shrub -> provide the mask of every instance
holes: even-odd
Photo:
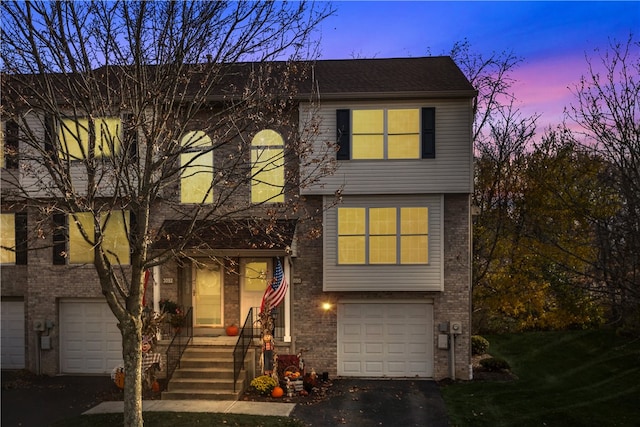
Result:
[[[251,381],[250,386],[252,389],[261,394],[266,396],[270,395],[273,390],[278,384],[276,380],[270,376],[264,375],[255,378]]]
[[[506,360],[499,358],[488,358],[480,360],[480,365],[486,369],[490,371],[494,371],[494,372],[506,370],[510,369],[510,365]]]
[[[474,335],[471,337],[472,353],[474,355],[480,355],[485,354],[488,350],[490,344],[488,340],[483,337],[479,335]]]

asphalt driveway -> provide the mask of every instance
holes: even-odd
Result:
[[[445,405],[438,386],[434,381],[422,380],[376,380],[354,379],[339,379],[333,381],[331,396],[326,400],[310,405],[297,404],[291,415],[312,427],[333,427],[341,425],[357,427],[382,426],[396,426],[445,427],[449,425]]]
[[[335,379],[331,388],[331,393],[324,399],[310,403],[297,403],[291,415],[311,427],[336,426],[344,425],[356,427],[381,426],[394,426],[447,427],[448,423],[445,406],[438,386],[434,381],[420,380],[389,380]],[[77,416],[106,400],[119,400],[116,394],[120,393],[108,376],[59,376],[51,377],[2,371],[2,394],[1,427],[47,426],[59,420]]]

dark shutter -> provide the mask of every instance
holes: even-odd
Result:
[[[28,250],[27,241],[28,237],[27,228],[27,213],[16,213],[15,216],[16,261],[16,265],[27,265],[27,248]]]
[[[52,116],[48,115],[44,117],[44,147],[45,151],[51,155],[56,155],[54,148],[55,129],[54,120]]]
[[[435,108],[431,107],[426,108],[422,108],[422,158],[435,158]]]
[[[127,114],[124,118],[124,130],[123,135],[124,145],[123,149],[125,149],[129,156],[130,160],[134,162],[138,160],[138,133],[135,124],[134,114]]]
[[[54,214],[53,217],[54,226],[53,237],[53,265],[66,265],[66,258],[64,254],[66,251],[66,237],[67,233],[66,218],[66,214]]]
[[[14,169],[18,168],[18,161],[19,139],[19,129],[18,124],[14,121],[7,121],[5,125],[5,142],[4,147],[5,153],[5,167],[8,169]]]
[[[341,109],[336,111],[337,133],[337,144],[338,142],[337,160],[350,160],[350,138],[351,134],[350,127],[350,110],[346,109]]]

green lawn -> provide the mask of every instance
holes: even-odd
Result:
[[[444,386],[442,390],[452,426],[634,426],[640,425],[640,339],[622,338],[607,330],[594,331],[539,332],[493,336],[485,336],[491,343],[489,354],[508,360],[518,380],[506,382],[462,382]]]

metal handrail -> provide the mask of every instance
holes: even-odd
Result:
[[[193,337],[193,321],[192,307],[189,307],[185,316],[185,325],[178,330],[174,335],[166,351],[166,376],[167,388],[174,372],[180,365],[180,360],[186,348]]]
[[[233,351],[234,365],[234,393],[236,390],[236,384],[243,366],[248,349],[254,337],[254,329],[253,308],[250,308],[248,314],[240,331],[239,336]]]

